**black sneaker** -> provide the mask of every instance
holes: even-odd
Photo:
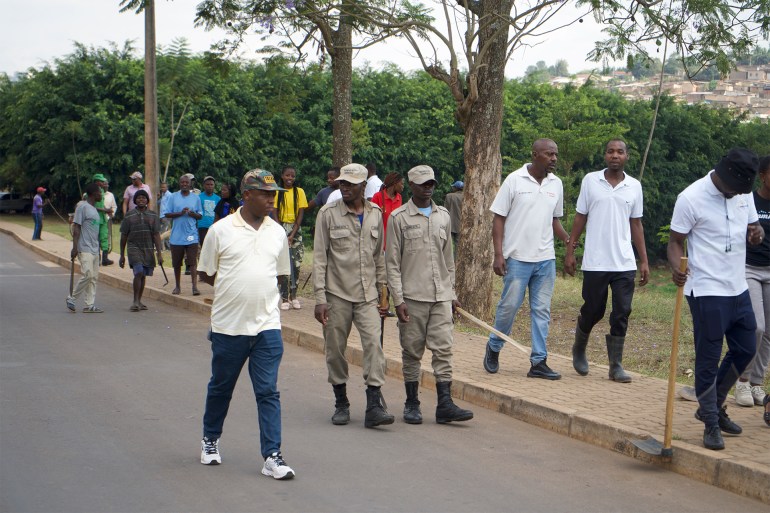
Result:
[[[484,369],[488,372],[493,374],[498,372],[499,368],[499,351],[493,351],[487,343],[486,350],[484,361]]]
[[[736,423],[732,421],[729,417],[726,412],[726,407],[724,406],[719,410],[718,417],[718,425],[721,431],[728,434],[734,435],[738,435],[742,433],[742,428]],[[698,420],[702,422],[700,414],[700,409],[697,409],[694,416]]]
[[[532,366],[527,374],[527,377],[539,378],[551,380],[558,380],[562,377],[559,373],[551,369],[547,364],[545,359],[536,364]]]
[[[708,426],[704,429],[703,442],[705,448],[713,450],[723,450],[725,446],[724,442],[719,426]]]

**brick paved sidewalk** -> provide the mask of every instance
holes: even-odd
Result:
[[[674,435],[674,458],[669,462],[661,462],[649,457],[630,444],[629,439],[650,435],[662,441],[663,437],[667,385],[665,381],[632,373],[634,379],[632,384],[620,384],[607,380],[607,366],[592,363],[589,376],[581,377],[572,369],[571,359],[558,355],[549,356],[549,365],[564,376],[558,382],[525,377],[529,367],[529,357],[507,344],[500,354],[500,373],[492,375],[483,370],[482,362],[486,338],[455,330],[453,395],[478,406],[493,409],[541,427],[653,463],[697,479],[770,504],[770,429],[762,421],[762,407],[747,408],[737,407],[731,395],[727,401],[729,416],[743,427],[743,434],[737,437],[725,436],[726,448],[722,451],[709,451],[702,447],[703,425],[692,417],[698,404],[677,399],[675,404]],[[148,277],[145,296],[151,312],[140,312],[135,315],[152,315],[151,301],[159,300],[201,313],[208,313],[213,288],[200,282],[201,297],[191,297],[190,276],[182,276],[182,295],[172,296],[174,277],[169,263],[165,264],[170,283],[163,288],[163,276],[157,268],[154,277]],[[303,298],[303,309],[281,312],[285,340],[319,352],[324,351],[320,325],[313,318],[313,301]],[[30,241],[29,229],[0,220],[0,231],[15,235],[18,241],[47,258],[67,267],[72,242],[44,231],[42,241]],[[384,348],[388,363],[388,375],[402,380],[397,326],[395,319],[386,319]],[[112,254],[115,265],[100,269],[100,281],[127,291],[125,307],[127,311],[131,303],[131,271],[117,266],[117,254]],[[360,341],[354,328],[349,341],[348,356],[352,364],[361,365]],[[430,367],[430,354],[427,350],[423,362],[423,394],[435,388]],[[400,417],[402,397],[388,397],[391,412]],[[590,344],[601,343],[598,334],[592,336]],[[352,368],[351,377],[354,381],[361,374]],[[330,412],[333,404],[331,387],[329,393]],[[62,309],[66,292],[62,291]]]

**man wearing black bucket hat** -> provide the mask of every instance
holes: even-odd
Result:
[[[754,356],[756,323],[745,276],[746,244],[757,245],[764,237],[751,193],[759,165],[758,156],[747,149],[733,148],[709,174],[690,185],[679,195],[673,212],[668,250],[668,260],[672,270],[672,280],[678,286],[683,286],[692,315],[695,347],[695,389],[700,406],[694,416],[705,424],[704,447],[718,451],[724,448],[723,432],[734,435],[741,434],[742,428],[728,418],[724,404],[727,394]],[[679,262],[684,253],[685,239],[688,246],[689,259],[687,272],[679,272]],[[723,337],[727,340],[728,350],[720,364]]]

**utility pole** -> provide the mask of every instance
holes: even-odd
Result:
[[[145,144],[145,172],[144,181],[150,188],[153,195],[150,207],[157,210],[157,195],[159,191],[159,154],[158,129],[157,92],[156,55],[155,19],[155,0],[144,0],[145,28],[145,51],[144,104],[145,122],[144,126]]]

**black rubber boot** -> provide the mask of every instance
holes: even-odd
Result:
[[[436,411],[436,422],[440,424],[471,420],[474,414],[469,410],[465,410],[458,407],[453,401],[451,395],[451,381],[445,382],[437,382],[436,385],[438,400]]]
[[[394,416],[388,413],[379,387],[372,386],[368,386],[366,391],[367,403],[365,418],[365,427],[370,428],[382,425],[392,424],[394,421]]]
[[[614,381],[622,383],[630,383],[632,380],[631,376],[626,373],[622,366],[622,359],[625,337],[619,336],[606,335],[606,342],[610,366],[609,373],[609,378]]]
[[[420,408],[420,402],[418,398],[419,383],[416,381],[411,382],[405,382],[406,398],[403,416],[404,421],[409,424],[421,424],[423,420]]]
[[[582,376],[586,376],[589,372],[589,364],[586,355],[586,349],[590,334],[591,333],[584,333],[580,328],[579,321],[575,328],[575,340],[572,349],[573,366],[577,373]]]
[[[335,411],[331,419],[334,425],[344,425],[348,424],[350,420],[349,403],[346,393],[346,385],[344,382],[343,384],[333,385],[333,388],[335,396]]]
[[[108,257],[109,252],[107,250],[103,250],[102,255],[103,253],[102,260],[102,266],[108,266],[114,264],[114,261],[110,260]]]

